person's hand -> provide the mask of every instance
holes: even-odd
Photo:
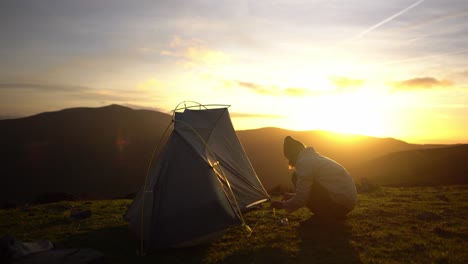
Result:
[[[277,209],[283,209],[284,207],[283,202],[281,201],[272,201],[271,203],[271,207]]]
[[[283,196],[282,201],[285,201],[290,199],[296,195],[293,193],[285,193]]]

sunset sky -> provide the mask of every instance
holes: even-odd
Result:
[[[45,0],[40,1],[6,0],[0,2],[0,114],[3,118],[24,116],[71,107],[95,107],[117,104],[138,108],[148,108],[169,113],[180,102],[186,100],[209,104],[229,104],[235,129],[249,129],[263,127],[278,127],[294,130],[313,130],[318,129],[383,137],[393,137],[413,143],[468,143],[468,0],[397,0],[385,1],[365,0],[277,1],[273,0],[231,1],[215,0],[193,1]]]

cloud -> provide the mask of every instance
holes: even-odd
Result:
[[[140,91],[147,91],[156,90],[164,86],[164,83],[160,81],[153,78],[152,78],[142,82],[136,86],[136,89]]]
[[[433,77],[423,77],[419,78],[414,78],[397,82],[393,82],[392,84],[394,88],[403,90],[406,89],[423,89],[438,88],[449,87],[454,85],[454,82],[450,80],[439,80]]]
[[[92,90],[91,89],[91,88],[83,86],[67,85],[57,85],[45,84],[23,83],[0,83],[0,89],[8,90],[10,89],[19,90],[17,89],[28,90],[43,91],[43,92],[47,91],[48,92],[56,92],[83,91],[83,92]]]
[[[223,52],[209,49],[201,47],[190,47],[186,49],[185,54],[185,58],[187,59],[192,63],[197,63],[195,64],[201,63],[205,64],[214,65],[229,62],[229,56]]]
[[[183,40],[178,36],[174,36],[171,41],[169,45],[172,48],[176,48],[182,46],[184,46],[184,44],[182,44]]]
[[[229,63],[230,59],[229,55],[221,51],[209,48],[206,43],[200,40],[196,39],[184,39],[178,36],[174,36],[170,42],[167,47],[159,51],[159,55],[164,56],[171,57],[179,59],[179,63],[187,67],[191,67],[199,65],[217,65],[225,63]]]
[[[288,87],[283,89],[277,86],[271,85],[269,86],[251,82],[240,81],[229,82],[225,82],[225,86],[231,87],[233,86],[240,86],[248,89],[256,93],[264,95],[270,95],[279,96],[283,95],[288,96],[313,96],[318,94],[306,88],[292,87]]]
[[[364,80],[350,78],[346,77],[338,76],[334,76],[330,78],[333,84],[340,89],[342,89],[352,87],[358,87],[363,85],[364,84]]]
[[[137,93],[133,90],[124,90],[98,89],[93,87],[69,85],[32,83],[0,83],[0,89],[5,97],[10,94],[19,94],[20,91],[23,98],[30,96],[38,96],[38,95],[50,97],[59,96],[63,100],[87,100],[93,102],[101,101],[108,102],[116,102],[114,103],[133,101],[150,101],[154,98],[149,97],[147,93]]]
[[[306,88],[300,88],[290,87],[292,88],[287,88],[282,91],[284,94],[292,96],[304,96],[313,95],[312,91]]]
[[[274,86],[266,86],[259,84],[251,82],[241,81],[234,81],[237,86],[240,86],[248,89],[256,93],[267,95],[271,95],[278,94],[279,92],[279,88]]]

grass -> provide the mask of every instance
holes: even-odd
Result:
[[[299,227],[299,221],[309,218],[310,214],[305,208],[288,215],[283,211],[273,212],[266,203],[261,210],[249,212],[245,216],[247,224],[254,230],[249,237],[242,227],[233,227],[219,240],[211,244],[189,248],[168,250],[144,257],[136,256],[136,244],[130,239],[127,226],[122,217],[131,200],[116,200],[65,202],[54,203],[14,209],[0,210],[0,236],[8,233],[23,241],[42,239],[51,240],[57,247],[92,248],[101,251],[111,263],[320,263],[468,263],[468,186],[450,186],[442,187],[394,188],[382,187],[370,192],[359,194],[359,203],[345,222],[317,223],[307,228]],[[71,210],[92,210],[91,218],[79,220],[73,220],[69,217]],[[285,217],[289,218],[289,225],[281,226],[278,220]]]

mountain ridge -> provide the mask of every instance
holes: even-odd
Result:
[[[129,107],[117,105],[110,105],[93,109],[89,107],[71,108],[16,119],[0,120],[0,143],[2,147],[0,154],[2,162],[0,173],[4,183],[0,191],[0,201],[10,200],[31,199],[42,193],[51,192],[61,192],[93,194],[102,197],[111,197],[122,196],[138,190],[143,183],[152,153],[166,130],[172,122],[172,115],[152,110],[135,110]],[[442,149],[453,145],[425,145],[411,144],[394,138],[380,138],[358,135],[343,135],[338,133],[318,130],[296,131],[279,128],[269,127],[260,129],[240,130],[236,132],[259,178],[267,190],[290,186],[289,171],[282,150],[284,136],[292,136],[309,146],[313,146],[317,151],[343,164],[357,178],[382,179],[374,176],[379,169],[378,164],[390,172],[394,162],[387,159],[375,160],[389,154],[420,149]],[[466,167],[463,162],[458,162],[454,183],[466,183],[466,176],[457,175],[464,172]],[[462,151],[453,154],[452,160],[465,160],[468,154]],[[434,167],[436,179],[443,183],[443,170]],[[444,162],[440,161],[437,166],[444,166]],[[416,166],[416,170],[425,170]],[[419,180],[413,177],[412,181]]]

